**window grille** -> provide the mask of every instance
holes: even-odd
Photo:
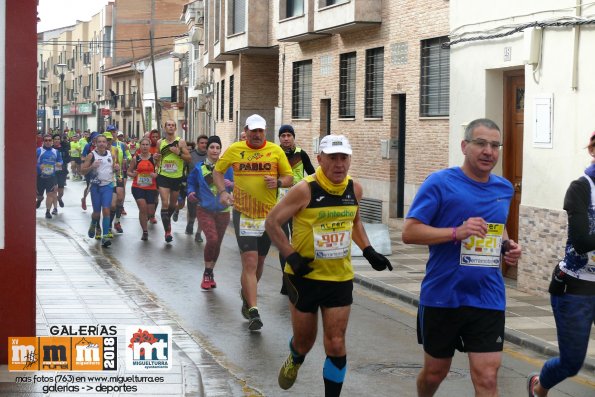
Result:
[[[366,51],[365,96],[365,117],[372,118],[378,118],[383,116],[383,89],[384,77],[383,73],[384,69],[384,48],[380,47],[380,48],[371,49]]]
[[[292,118],[296,119],[303,118],[311,118],[312,88],[312,60],[307,61],[295,62],[293,64],[292,100]]]
[[[352,53],[341,54],[340,59],[340,71],[339,104],[339,117],[344,118],[355,118],[355,94],[356,72],[356,52],[350,52]]]
[[[441,43],[448,42],[448,37],[433,38],[435,39],[423,40],[421,43],[421,70],[420,93],[420,115],[426,117],[449,116],[449,48],[443,48]]]

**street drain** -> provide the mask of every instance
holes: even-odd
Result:
[[[376,363],[368,364],[356,367],[354,371],[366,374],[386,374],[395,375],[404,378],[416,378],[422,367],[422,365],[417,363]],[[448,378],[453,379],[463,379],[469,377],[469,371],[464,369],[451,368],[448,375]]]

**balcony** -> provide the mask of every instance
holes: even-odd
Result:
[[[382,21],[382,0],[314,0],[318,6],[314,18],[314,31],[317,33],[325,33],[338,34],[380,24]]]
[[[230,2],[230,6],[225,11],[225,24],[222,24],[225,30],[225,35],[222,39],[224,47],[220,54],[232,55],[233,54],[259,54],[272,46],[268,32],[269,0],[253,0],[251,1],[238,1]]]
[[[202,58],[203,66],[204,68],[213,69],[222,69],[226,66],[224,61],[216,61],[211,55],[212,52],[204,52]]]
[[[316,0],[304,2],[304,13],[293,15],[286,9],[287,5],[287,1],[280,1],[279,14],[279,18],[277,26],[277,39],[282,42],[298,42],[316,39],[322,37],[329,36],[329,34],[322,34],[315,32],[314,25],[314,10],[312,6]]]

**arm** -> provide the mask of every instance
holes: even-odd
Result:
[[[127,175],[132,178],[135,178],[137,174],[136,167],[136,157],[133,157],[131,160],[130,165],[127,170]]]
[[[214,169],[213,172],[213,181],[216,187],[217,187],[217,191],[219,195],[219,202],[223,205],[229,206],[233,204],[233,196],[226,190],[224,174]]]
[[[315,168],[314,168],[308,155],[305,151],[301,150],[300,155],[301,153],[302,163],[304,167],[304,172],[305,170],[306,174],[310,175],[315,173]]]
[[[567,191],[564,201],[564,209],[567,213],[568,219],[568,238],[578,254],[583,254],[595,249],[595,235],[590,233],[588,211],[590,203],[590,188],[587,181],[579,180],[572,182]]]
[[[302,181],[289,190],[283,200],[274,207],[267,216],[265,226],[267,233],[282,255],[286,258],[295,252],[294,248],[290,244],[281,227],[292,217],[307,206],[310,200],[310,188],[307,182]]]
[[[505,228],[503,235],[502,255],[505,262],[506,263],[511,266],[516,266],[521,256],[522,251],[520,245],[514,241],[508,239],[508,234]]]
[[[94,154],[90,153],[85,157],[83,164],[81,164],[80,174],[85,175],[91,170],[92,166],[93,155]]]
[[[188,148],[184,139],[180,139],[178,146],[179,150],[178,154],[184,161],[188,163],[191,162],[191,156],[188,150]]]
[[[451,241],[461,241],[473,235],[481,238],[485,238],[487,231],[487,224],[481,217],[471,217],[461,225],[457,226],[442,228],[434,227],[423,223],[417,219],[413,218],[407,218],[403,226],[402,237],[403,242],[407,244],[432,245],[444,243]]]

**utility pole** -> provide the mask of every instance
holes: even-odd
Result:
[[[150,42],[151,60],[153,79],[154,90],[155,102],[156,115],[157,127],[161,135],[161,107],[159,103],[158,94],[157,92],[156,75],[154,57],[153,31],[151,27],[150,34]]]

